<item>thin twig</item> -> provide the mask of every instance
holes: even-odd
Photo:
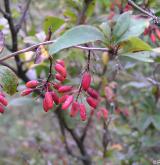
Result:
[[[24,11],[18,23],[15,27],[16,29],[16,33],[18,33],[21,28],[22,25],[25,20],[25,17],[27,12],[29,8],[29,6],[31,2],[31,0],[28,0],[24,9]]]
[[[81,137],[81,141],[83,142],[84,141],[87,134],[87,132],[91,123],[92,119],[92,116],[94,115],[90,114],[88,121],[83,131],[83,133]]]
[[[0,61],[4,61],[12,57],[14,57],[20,54],[30,51],[32,51],[38,47],[38,46],[43,45],[47,45],[55,43],[55,40],[51,40],[53,41],[47,41],[39,43],[23,49],[10,54],[5,56],[5,57],[0,58]],[[108,48],[104,48],[92,47],[76,46],[72,46],[75,48],[86,50],[90,50],[99,51],[105,52],[108,51]]]

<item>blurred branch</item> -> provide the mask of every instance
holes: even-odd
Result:
[[[93,0],[85,0],[83,1],[83,5],[82,9],[78,15],[78,20],[77,24],[79,25],[80,24],[84,24],[86,19],[86,12],[91,2],[92,4]]]
[[[88,121],[83,131],[83,133],[81,137],[81,141],[83,142],[84,141],[87,134],[87,132],[91,123],[93,115],[91,113],[88,120]]]
[[[91,160],[86,150],[86,148],[83,143],[83,141],[81,141],[81,137],[78,135],[74,129],[70,129],[67,125],[63,118],[62,114],[61,116],[60,106],[58,107],[57,107],[56,111],[55,111],[59,121],[62,133],[62,135],[66,135],[64,133],[65,129],[64,131],[65,128],[71,135],[74,141],[76,142],[77,146],[79,149],[82,156],[81,157],[77,156],[79,157],[75,156],[78,158],[82,160],[84,165],[89,165],[93,164],[91,162]],[[71,150],[68,147],[67,141],[65,141],[65,145],[67,146],[64,146],[68,148],[66,148],[68,153],[69,150],[69,154],[72,154]],[[65,136],[64,137],[65,139]]]
[[[16,30],[16,26],[14,24],[14,19],[13,19],[10,7],[10,0],[4,0],[5,13],[9,16],[8,17],[4,17],[7,19],[9,26],[11,34],[12,44],[12,46],[11,51],[14,52],[18,51],[18,31]],[[26,76],[24,71],[23,70],[23,69],[20,58],[17,56],[15,56],[15,59],[17,67],[17,73],[20,78],[24,81],[27,82],[29,80],[27,76]],[[0,62],[2,62],[1,60]]]
[[[55,40],[51,40],[53,41],[47,41],[39,43],[23,49],[10,54],[5,56],[5,57],[0,58],[0,61],[4,61],[8,59],[16,56],[22,53],[29,52],[27,51],[32,51],[38,47],[38,46],[43,45],[47,45],[51,44],[55,42]],[[108,51],[108,48],[102,48],[92,47],[78,46],[74,46],[74,48],[82,49],[83,50],[87,50],[100,51],[104,52]]]
[[[16,33],[18,33],[21,28],[22,25],[25,20],[25,17],[27,12],[29,8],[29,6],[31,2],[31,0],[28,0],[24,9],[24,12],[23,12],[21,17],[18,23],[15,27],[16,27]]]

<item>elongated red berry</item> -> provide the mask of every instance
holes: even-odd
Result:
[[[70,115],[71,117],[75,117],[77,114],[79,110],[79,103],[75,101],[74,101],[71,108]]]
[[[52,94],[50,92],[46,92],[45,95],[44,99],[45,99],[46,104],[48,108],[48,109],[52,109],[53,107],[53,103]]]
[[[92,97],[96,99],[97,99],[99,95],[97,91],[90,87],[89,87],[87,91],[88,94]]]
[[[107,119],[108,117],[108,110],[106,108],[102,107],[101,109],[100,107],[100,110],[102,113],[104,119]]]
[[[64,85],[66,86],[61,86],[58,90],[59,93],[63,93],[68,92],[72,90],[72,86],[70,86]]]
[[[55,61],[57,62],[55,63],[57,63],[63,66],[64,67],[65,67],[65,63],[64,60],[59,59]]]
[[[82,88],[86,91],[90,86],[91,80],[91,76],[89,72],[85,72],[83,75],[82,80]]]
[[[51,93],[53,101],[57,104],[59,104],[59,98],[57,94],[53,91]]]
[[[156,41],[156,37],[155,34],[151,33],[150,38],[153,43],[157,42]]]
[[[64,103],[62,105],[62,109],[64,110],[68,109],[71,104],[73,101],[73,96],[71,95],[69,96],[68,96]]]
[[[8,102],[5,97],[4,97],[0,95],[0,103],[4,105],[5,106],[9,105],[8,104]]]
[[[0,107],[0,113],[4,113],[5,110],[4,109],[1,105]]]
[[[68,97],[68,95],[64,95],[59,98],[59,103],[64,103]]]
[[[87,97],[87,101],[90,106],[95,109],[97,107],[98,103],[98,101],[91,97]]]
[[[54,83],[53,86],[57,91],[61,85],[60,83]]]
[[[33,89],[29,88],[26,89],[21,92],[21,96],[25,96],[28,95],[33,92]]]
[[[61,74],[57,73],[55,76],[57,80],[60,80],[58,81],[63,82],[65,80],[65,76],[64,78]]]
[[[56,71],[64,77],[66,77],[67,73],[65,68],[60,64],[56,63],[55,68]]]
[[[36,86],[40,83],[36,80],[32,80],[30,81],[29,81],[26,83],[26,87],[29,88],[33,88],[38,87]]]
[[[86,108],[84,104],[80,104],[79,106],[80,110],[80,116],[82,121],[85,121],[87,117],[86,112]]]
[[[43,100],[43,108],[45,112],[48,112],[49,111],[48,106],[46,103],[45,97]]]

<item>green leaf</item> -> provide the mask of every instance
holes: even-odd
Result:
[[[139,61],[146,62],[153,62],[155,61],[151,58],[150,53],[152,52],[148,51],[141,51],[143,52],[130,53],[122,54],[122,56],[126,56]]]
[[[128,29],[121,37],[117,42],[117,43],[127,40],[132,37],[136,37],[140,36],[149,25],[149,21],[145,19],[136,18],[132,18],[130,22],[130,25]]]
[[[60,28],[64,23],[64,20],[56,17],[48,16],[47,16],[44,21],[43,26],[43,28],[46,34],[48,33],[48,29],[51,27],[51,31],[54,32]]]
[[[121,45],[123,48],[124,52],[130,52],[145,51],[149,51],[153,49],[149,46],[151,45],[149,45],[145,42],[139,38],[135,37],[134,37],[132,38],[131,38],[128,40],[121,43]]]
[[[111,28],[109,24],[109,22],[105,22],[101,24],[100,27],[101,28],[103,33],[104,33],[105,37],[107,37],[107,40],[109,40],[111,36]]]
[[[120,38],[128,29],[130,25],[131,16],[131,12],[129,11],[130,12],[126,12],[120,15],[116,23],[116,24],[113,29],[113,34],[116,38]]]
[[[140,131],[145,131],[150,125],[151,123],[152,125],[152,120],[153,120],[151,116],[147,116],[149,115],[145,113],[144,115],[143,113],[137,122],[137,126]]]
[[[0,84],[5,92],[9,94],[9,95],[13,95],[17,91],[18,79],[14,72],[9,69],[9,68],[4,66],[0,66]]]
[[[159,115],[154,115],[153,118],[153,124],[157,130],[160,130],[160,115],[158,114]]]
[[[88,5],[86,13],[87,17],[90,17],[93,13],[95,8],[96,0],[91,0],[93,1],[90,1],[89,5]]]
[[[104,36],[102,32],[101,32],[96,28],[92,26],[86,25],[81,25],[74,27],[67,31],[59,38],[58,38],[56,42],[52,44],[49,48],[49,53],[52,54],[56,53],[63,49],[78,45],[86,43],[93,42],[99,40],[104,40]]]

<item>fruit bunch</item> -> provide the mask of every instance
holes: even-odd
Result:
[[[87,95],[86,100],[86,101],[91,108],[91,113],[95,109],[96,109],[100,101],[99,94],[96,90],[91,87],[91,75],[89,71],[87,69],[83,74],[79,89],[70,85],[64,85],[64,81],[66,80],[67,75],[67,71],[65,66],[65,62],[62,60],[57,60],[55,64],[54,69],[56,72],[54,76],[52,75],[54,78],[53,80],[49,80],[51,76],[45,80],[37,81],[39,80],[32,80],[26,83],[26,87],[28,87],[23,91],[22,91],[21,95],[24,96],[28,95],[34,92],[38,92],[39,94],[43,96],[43,108],[45,112],[47,112],[53,108],[55,103],[57,105],[61,104],[61,108],[62,110],[66,110],[70,108],[71,107],[70,111],[70,115],[71,117],[75,117],[79,112],[81,120],[84,121],[87,119],[87,114],[86,107],[84,103],[79,103],[78,100],[79,95],[83,92]],[[105,118],[106,119],[108,115],[108,111],[104,108],[100,108],[98,115]]]

